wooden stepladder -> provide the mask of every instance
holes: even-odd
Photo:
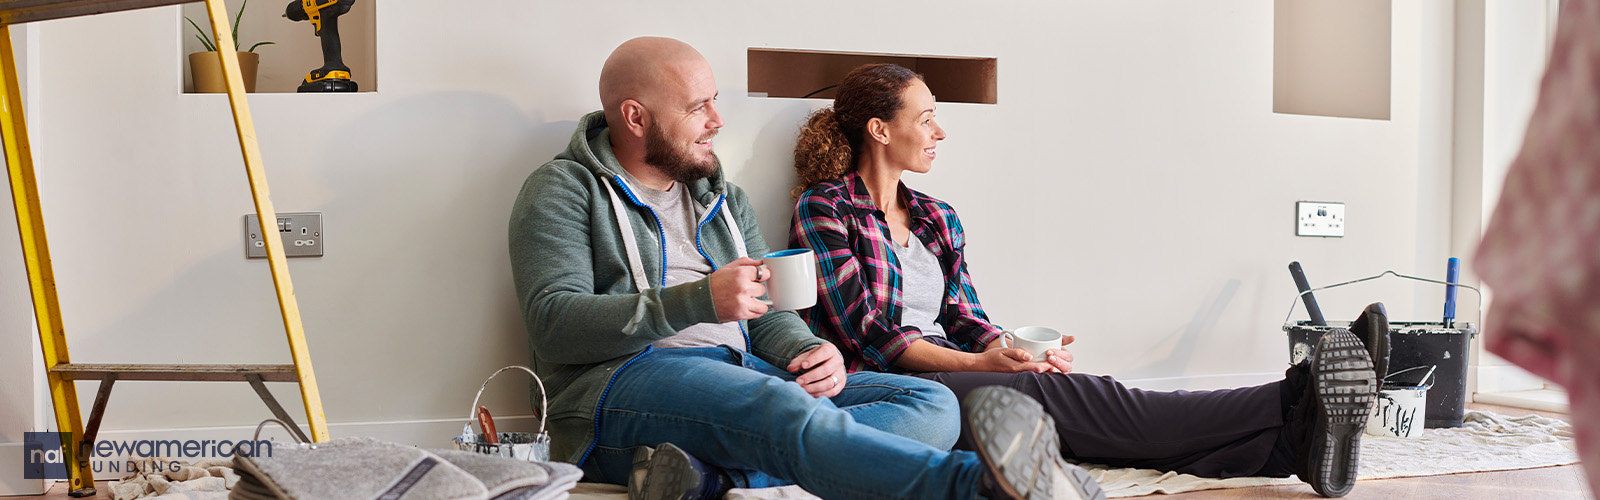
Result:
[[[289,428],[296,434],[302,433],[266,388],[263,382],[298,382],[312,436],[296,436],[304,440],[322,442],[330,438],[280,238],[263,238],[293,363],[282,365],[175,365],[70,363],[24,117],[16,60],[11,41],[10,26],[22,23],[186,3],[195,0],[0,0],[0,63],[3,67],[4,85],[0,89],[0,131],[36,318],[58,430],[69,433],[71,443],[62,443],[71,485],[71,497],[91,496],[95,491],[88,450],[93,444],[112,386],[117,381],[248,381],[276,417],[290,423]],[[276,213],[272,205],[236,52],[223,49],[220,53],[231,108],[262,235],[276,235]],[[234,46],[224,0],[204,0],[218,48]],[[101,384],[87,425],[82,424],[74,380],[97,380]]]

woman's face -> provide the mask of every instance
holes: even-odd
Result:
[[[889,125],[889,142],[887,146],[889,161],[904,170],[925,174],[931,170],[937,144],[947,136],[935,119],[935,100],[926,84],[920,80],[914,80],[900,93],[903,105]]]

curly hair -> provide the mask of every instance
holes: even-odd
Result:
[[[799,184],[791,192],[794,197],[815,184],[842,176],[856,169],[857,155],[865,139],[866,125],[873,118],[888,121],[905,106],[899,95],[915,80],[922,80],[922,75],[895,64],[880,63],[859,66],[847,74],[839,87],[832,107],[819,110],[811,114],[800,130],[794,153],[794,166],[799,178]]]

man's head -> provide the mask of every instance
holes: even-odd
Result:
[[[723,125],[722,118],[715,105],[717,90],[709,63],[695,49],[678,40],[654,37],[642,37],[627,41],[617,48],[606,61],[601,74],[599,90],[614,150],[626,169],[635,160],[657,170],[667,178],[682,182],[689,182],[709,176],[719,167],[719,161],[712,149],[712,139]]]

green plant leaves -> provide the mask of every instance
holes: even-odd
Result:
[[[218,51],[217,45],[210,35],[211,33],[202,28],[194,21],[187,16],[183,18],[198,32],[197,37],[207,51]],[[240,5],[240,9],[235,16],[231,31],[235,51],[239,51],[239,45],[238,32],[243,13],[248,4],[248,0],[244,0]],[[257,43],[249,48],[248,52],[254,52],[256,48],[265,45],[271,45],[276,43],[267,41]]]
[[[204,47],[209,51],[217,51],[215,45],[206,34],[205,30],[201,29],[193,20],[185,16],[185,20],[200,33],[196,35],[199,39]]]

